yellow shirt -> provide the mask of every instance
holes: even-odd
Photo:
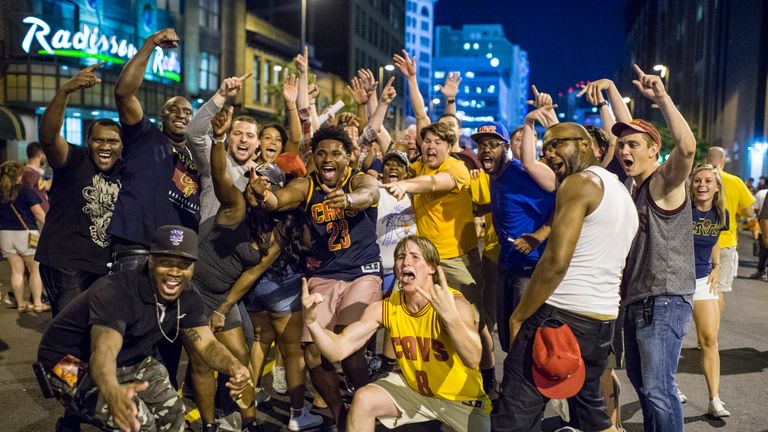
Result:
[[[464,255],[477,247],[477,241],[474,224],[469,172],[463,162],[450,157],[437,169],[432,169],[420,161],[413,162],[412,167],[416,176],[429,175],[445,172],[452,176],[456,184],[453,190],[446,192],[426,193],[413,195],[413,208],[419,235],[424,236],[434,243],[442,259],[455,258]]]
[[[490,211],[483,216],[485,226],[483,239],[484,243],[483,255],[487,257],[497,264],[500,251],[500,246],[499,241],[492,223],[492,214]],[[491,200],[490,187],[490,176],[482,169],[479,176],[476,180],[472,180],[472,191],[474,203],[480,206],[489,205]]]
[[[478,369],[471,369],[464,365],[455,349],[448,333],[442,329],[442,323],[437,313],[429,302],[418,313],[411,313],[405,306],[405,292],[399,291],[382,301],[382,320],[384,327],[388,330],[398,365],[409,387],[424,396],[447,400],[460,401],[481,400],[486,402],[485,406],[490,410],[490,402],[482,387],[482,378]],[[448,288],[456,296],[461,296],[461,292]]]
[[[738,177],[721,170],[720,172],[723,184],[725,207],[729,214],[729,229],[721,232],[719,239],[719,248],[733,247],[737,245],[737,214],[738,212],[751,206],[755,200],[742,180]]]

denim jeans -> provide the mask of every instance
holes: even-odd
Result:
[[[496,317],[499,342],[501,347],[504,352],[508,352],[509,348],[509,320],[515,308],[519,303],[522,296],[529,283],[533,270],[533,266],[526,266],[516,270],[507,270],[499,268],[498,275],[497,308]]]
[[[677,388],[675,380],[683,338],[687,332],[692,313],[692,305],[681,296],[664,295],[652,297],[652,305],[645,301],[637,302],[626,307],[624,318],[625,356],[627,374],[638,395],[643,413],[644,431],[649,432],[670,432],[683,431],[683,412],[681,403],[677,395]]]
[[[49,266],[45,264],[40,264],[39,269],[44,288],[50,300],[52,308],[52,316],[56,316],[63,308],[82,292],[88,288],[98,279],[104,275],[75,269]]]
[[[497,412],[492,415],[492,430],[496,432],[512,432],[541,431],[544,409],[549,399],[541,394],[534,384],[531,371],[533,343],[536,331],[545,319],[556,319],[568,325],[577,339],[586,371],[585,383],[579,392],[568,401],[572,403],[571,417],[578,420],[583,431],[595,431],[607,429],[612,425],[600,390],[600,378],[606,366],[608,355],[610,351],[615,321],[602,321],[579,315],[544,304],[529,318],[523,324],[504,363],[504,375],[499,398],[496,404]]]

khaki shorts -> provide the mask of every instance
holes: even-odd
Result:
[[[693,301],[715,300],[719,300],[719,297],[717,293],[712,294],[708,281],[709,277],[705,276],[696,280],[696,289],[693,297]]]
[[[490,431],[490,412],[491,408],[489,402],[484,402],[482,407],[474,407],[459,401],[453,401],[423,396],[409,387],[400,373],[390,373],[386,376],[369,384],[380,388],[388,394],[400,413],[400,417],[378,417],[380,423],[390,430],[403,425],[437,420],[457,431],[481,432]]]
[[[339,280],[316,277],[308,279],[308,289],[310,294],[318,293],[323,296],[323,302],[317,305],[317,322],[324,328],[332,330],[337,326],[346,326],[358,320],[368,306],[381,299],[382,292],[381,288],[382,282],[380,276],[364,275],[350,282]],[[312,338],[308,329],[304,327],[302,338],[302,342],[312,342]]]
[[[738,254],[736,246],[725,248],[720,248],[720,260],[721,266],[719,276],[718,288],[719,292],[728,292],[732,291],[733,282],[737,276],[738,270]]]
[[[463,256],[447,259],[441,259],[440,264],[444,272],[449,287],[460,291],[463,295],[474,307],[476,321],[486,323],[490,315],[486,310],[483,291],[482,266],[480,256],[476,248]]]
[[[30,232],[34,233],[39,235],[39,230],[34,230],[30,231],[24,230],[0,230],[0,248],[2,251],[2,256],[6,257],[14,255],[27,256],[32,256],[36,253],[36,248],[30,248],[28,244],[28,240]]]

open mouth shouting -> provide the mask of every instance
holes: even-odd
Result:
[[[416,277],[416,275],[412,268],[404,268],[401,272],[400,277],[400,281],[404,284],[410,284],[414,282]]]
[[[492,170],[495,164],[495,161],[493,157],[488,153],[482,153],[480,157],[481,163],[484,170],[488,171]]]
[[[634,161],[632,159],[626,158],[622,158],[622,163],[624,167],[625,171],[629,171],[632,167],[634,165]]]
[[[322,166],[321,175],[323,180],[326,184],[331,185],[335,184],[337,179],[337,171],[338,171],[336,166],[332,164],[326,164]]]
[[[176,298],[180,294],[182,285],[182,278],[162,278],[160,286],[160,292],[162,296],[168,299],[172,299]]]
[[[263,150],[262,154],[265,158],[266,159],[271,161],[275,159],[278,155],[278,150],[276,146],[268,146]]]
[[[112,160],[113,154],[111,150],[100,150],[96,152],[96,158],[99,164],[104,165],[108,165],[110,164]]]

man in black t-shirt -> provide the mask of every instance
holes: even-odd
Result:
[[[183,402],[170,384],[168,372],[153,356],[159,343],[164,340],[173,341],[183,332],[185,343],[205,360],[210,367],[231,377],[227,385],[236,399],[243,397],[247,404],[255,399],[249,370],[215,339],[202,310],[202,302],[198,294],[189,287],[198,253],[198,237],[193,230],[179,226],[163,226],[156,231],[147,263],[139,269],[121,272],[101,278],[87,291],[79,295],[51,323],[42,338],[37,357],[46,372],[55,396],[66,408],[106,429],[137,430],[182,430],[185,418]]]
[[[188,100],[180,96],[170,98],[162,108],[162,130],[147,119],[137,97],[150,57],[155,50],[166,48],[177,48],[180,40],[173,29],[168,28],[160,31],[147,38],[139,51],[125,66],[115,86],[115,99],[120,119],[125,147],[123,157],[125,163],[122,187],[115,206],[115,210],[108,232],[112,238],[112,246],[115,264],[114,270],[119,271],[140,266],[146,260],[146,250],[157,227],[170,224],[183,226],[197,231],[200,217],[200,187],[197,167],[186,144],[186,128],[192,116],[192,106]]]
[[[110,222],[120,187],[119,173],[120,169],[119,159],[123,148],[119,124],[109,119],[95,119],[88,128],[86,140],[87,148],[71,145],[60,134],[66,111],[69,95],[96,85],[101,81],[93,71],[102,64],[97,64],[87,67],[62,84],[44,112],[39,129],[40,144],[54,172],[54,179],[50,192],[50,209],[46,217],[46,225],[40,239],[35,258],[40,264],[40,271],[44,287],[51,302],[54,317],[81,292],[88,288],[95,280],[107,273],[107,265],[110,260],[107,227]]]

